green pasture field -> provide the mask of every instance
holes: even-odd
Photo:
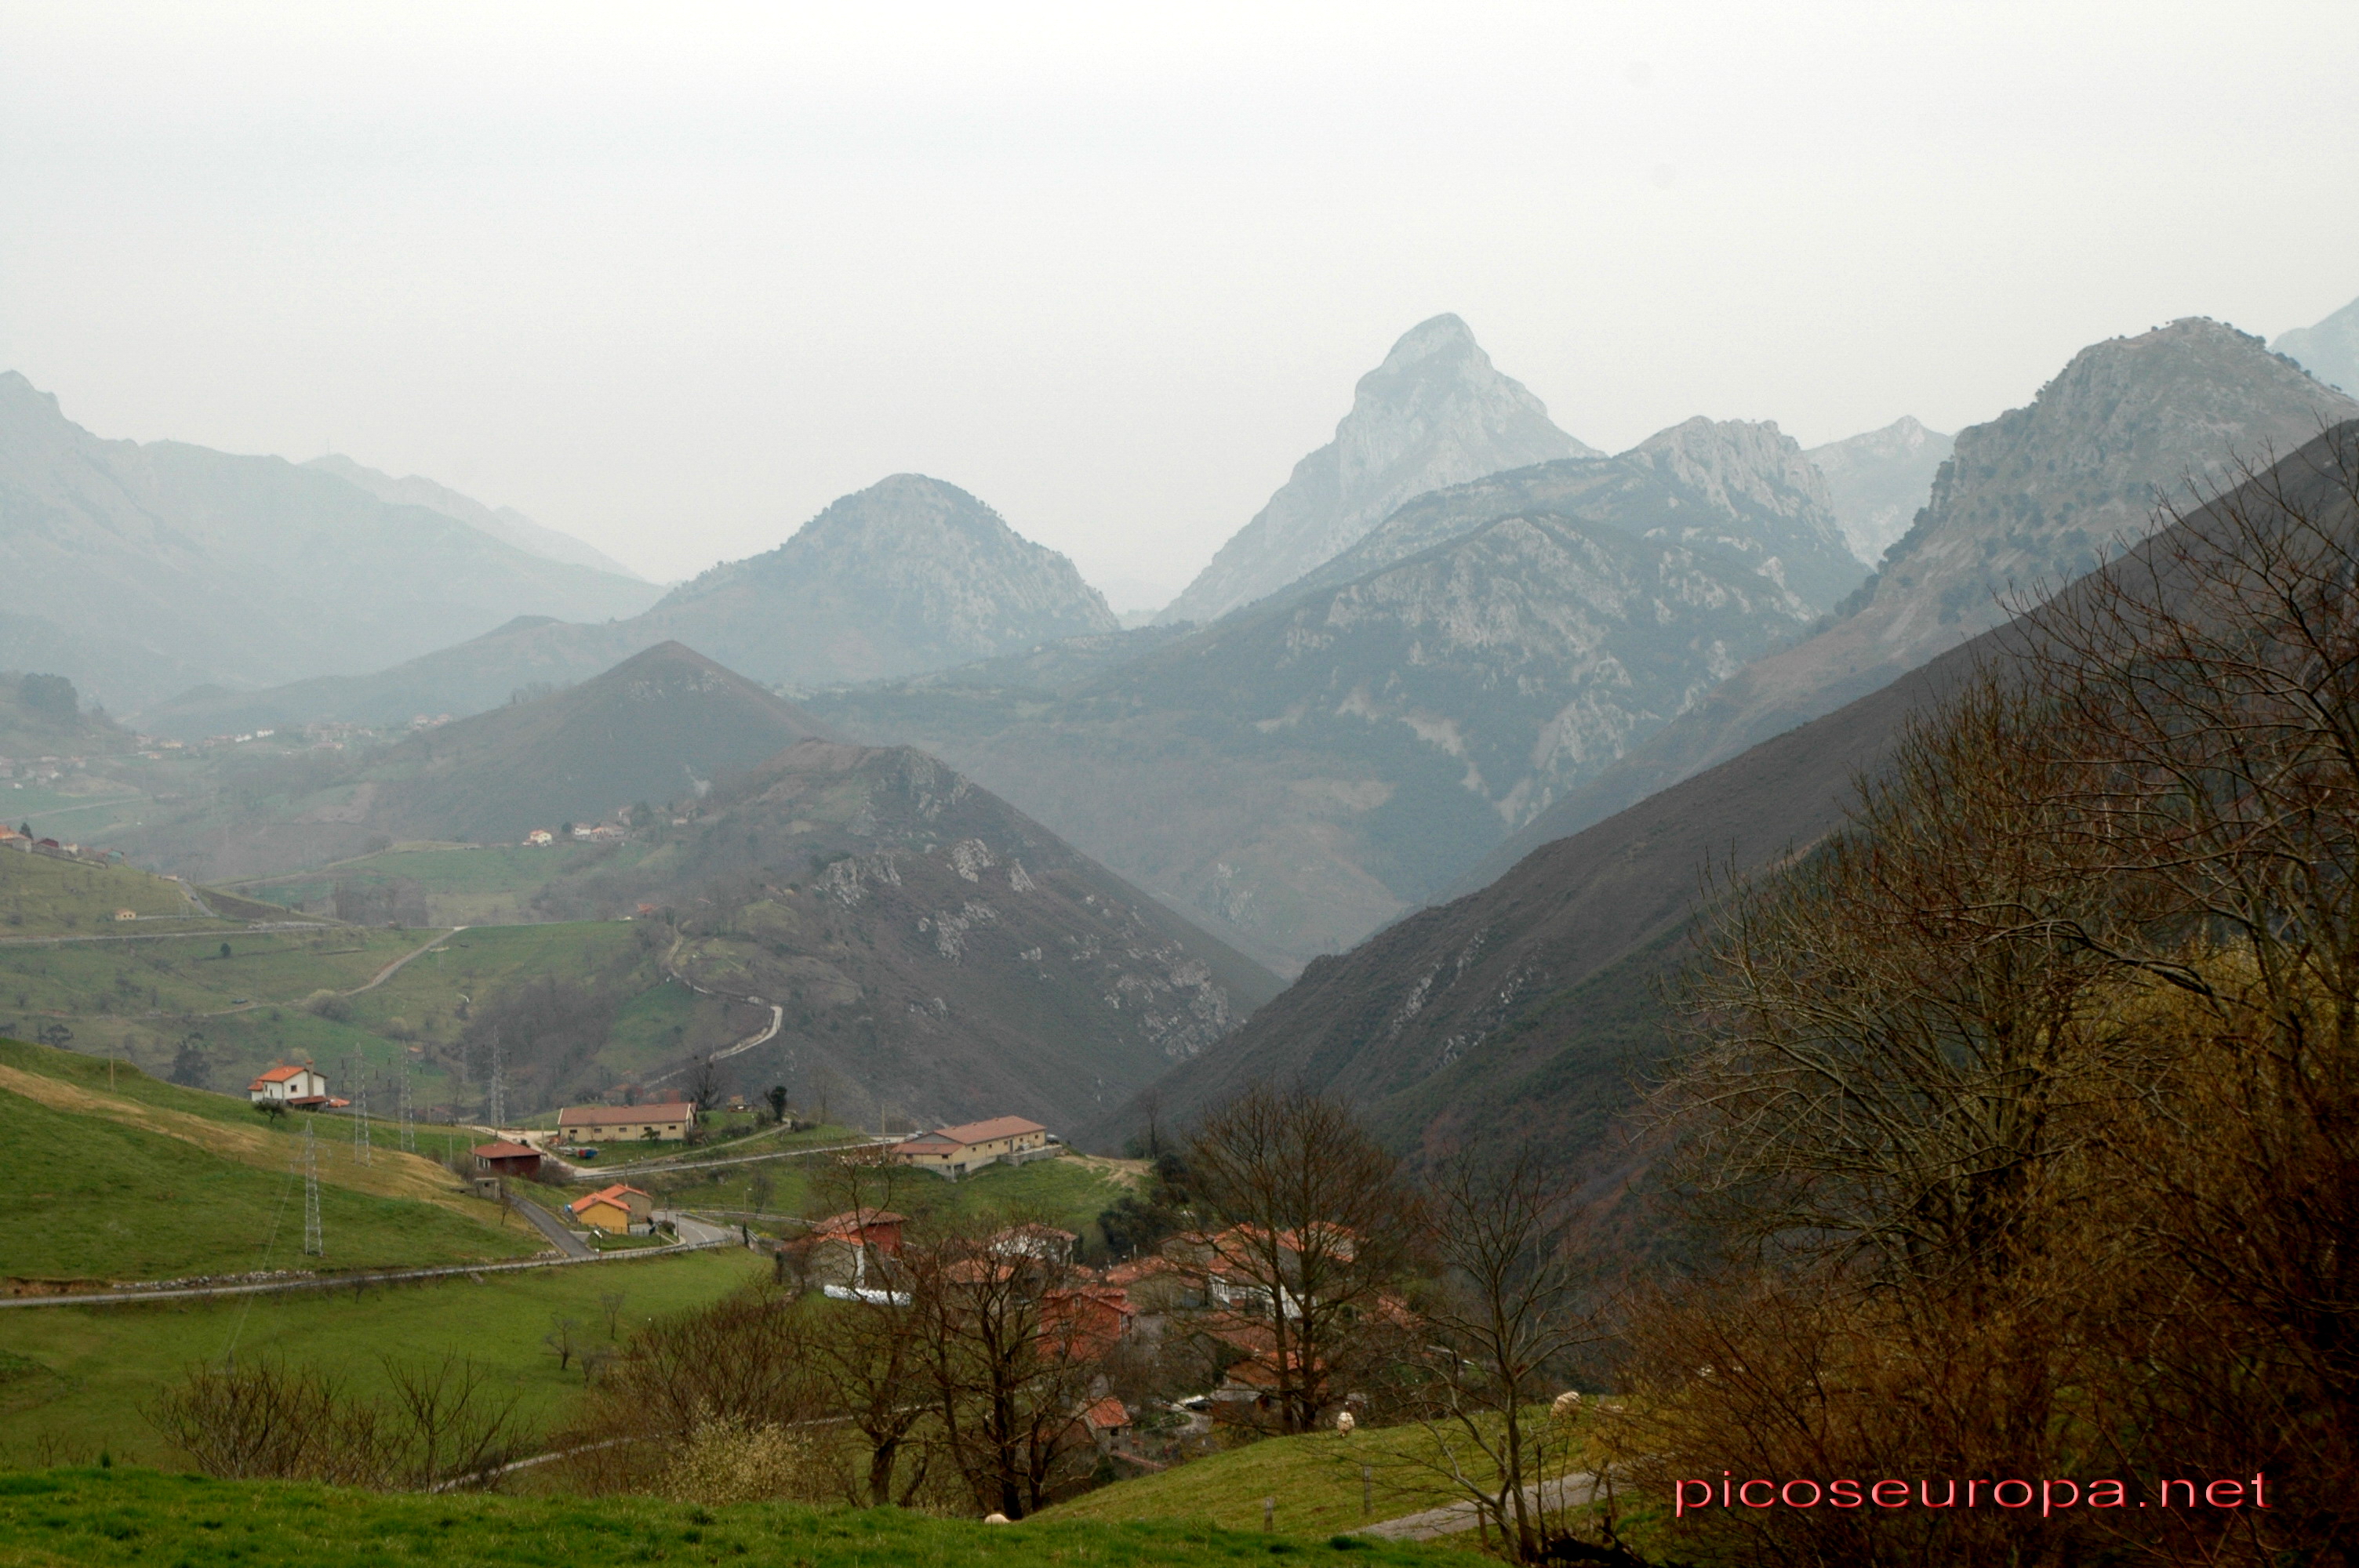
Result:
[[[1416,1425],[1264,1438],[1153,1474],[1112,1483],[1054,1507],[1043,1518],[1114,1521],[1170,1518],[1201,1519],[1233,1530],[1261,1528],[1264,1498],[1275,1498],[1277,1530],[1299,1535],[1337,1531],[1465,1500],[1432,1466],[1446,1456],[1433,1434]],[[1495,1474],[1462,1438],[1452,1444],[1470,1476]],[[1563,1456],[1565,1468],[1579,1467],[1577,1446]],[[1536,1409],[1531,1419],[1544,1423],[1547,1411]],[[1363,1466],[1368,1471],[1364,1514]]]
[[[421,1361],[459,1354],[489,1369],[534,1430],[546,1431],[565,1420],[583,1385],[580,1363],[564,1373],[542,1342],[556,1318],[571,1318],[603,1340],[603,1294],[622,1293],[624,1335],[651,1318],[710,1303],[764,1273],[763,1260],[740,1249],[715,1250],[633,1260],[457,1277],[446,1281],[110,1306],[0,1307],[0,1340],[29,1368],[0,1382],[0,1458],[20,1465],[108,1453],[143,1464],[182,1465],[142,1415],[158,1390],[197,1366],[261,1357],[326,1369],[360,1394],[385,1392],[384,1357]]]
[[[43,935],[143,936],[158,933],[242,928],[243,922],[205,917],[180,884],[125,865],[64,860],[28,851],[0,850],[0,942]],[[128,908],[143,918],[130,923],[115,920],[116,911]]]
[[[386,1495],[273,1483],[223,1482],[119,1466],[0,1474],[0,1568],[49,1568],[60,1564],[272,1564],[276,1568],[365,1568],[417,1563],[445,1568],[573,1568],[582,1564],[656,1561],[796,1564],[796,1568],[1182,1568],[1296,1556],[1389,1565],[1462,1562],[1443,1548],[1351,1538],[1310,1540],[1213,1530],[1195,1521],[1114,1524],[1060,1521],[1049,1514],[1007,1527],[888,1509],[819,1509],[773,1503],[702,1508],[641,1498]]]
[[[628,841],[618,845],[570,844],[540,848],[509,845],[474,847],[438,843],[407,843],[366,856],[293,874],[233,884],[248,896],[298,908],[331,899],[339,881],[376,887],[402,878],[418,883],[434,922],[445,925],[508,924],[531,920],[535,899],[554,881],[605,862],[626,868],[646,856],[653,846]]]
[[[79,1015],[210,1015],[249,1005],[295,1005],[318,989],[346,990],[364,985],[385,965],[422,946],[437,933],[337,927],[308,932],[256,932],[232,930],[127,941],[0,946],[0,1009]]]
[[[897,1173],[888,1199],[891,1207],[922,1224],[952,1224],[971,1218],[1040,1219],[1074,1232],[1088,1246],[1103,1246],[1096,1217],[1127,1190],[1109,1176],[1075,1159],[1057,1159],[1014,1166],[995,1165],[952,1184],[914,1169]],[[615,1176],[659,1195],[659,1202],[694,1211],[744,1211],[756,1209],[757,1173],[767,1173],[772,1187],[759,1212],[773,1216],[811,1216],[841,1206],[820,1169],[824,1154],[675,1173],[618,1171]],[[796,1226],[777,1218],[754,1227],[787,1237],[800,1233]],[[878,1201],[881,1191],[872,1177],[864,1191],[870,1203]]]
[[[0,1183],[13,1195],[12,1217],[0,1270],[23,1280],[138,1281],[321,1264],[302,1256],[303,1203],[300,1179],[228,1159],[180,1139],[140,1130],[103,1118],[61,1111],[14,1094],[0,1091]],[[419,1266],[512,1258],[544,1249],[539,1234],[488,1202],[480,1219],[419,1201],[361,1192],[323,1178],[320,1198],[328,1268]]]
[[[373,1084],[372,1110],[390,1110],[396,1073],[408,1061],[413,1107],[457,1107],[473,1115],[481,1087],[455,1081],[428,1048],[455,1044],[470,1004],[539,978],[625,994],[601,1060],[619,1074],[633,1075],[737,1037],[752,1015],[661,979],[653,947],[628,921],[473,927],[454,933],[339,926],[313,932],[220,931],[161,941],[0,945],[0,1029],[31,1037],[49,1028],[66,1028],[73,1049],[132,1061],[159,1077],[170,1072],[181,1040],[201,1034],[208,1087],[233,1093],[274,1062],[311,1060],[329,1078],[332,1092],[348,1097],[355,1052]],[[419,954],[382,983],[362,990],[388,963]],[[339,995],[323,1016],[304,1004],[323,989]]]

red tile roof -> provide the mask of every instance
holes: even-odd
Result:
[[[629,1206],[626,1197],[635,1195],[645,1199],[648,1195],[638,1189],[621,1184],[615,1184],[573,1201],[567,1206],[568,1211],[578,1213],[586,1207],[602,1201],[609,1202],[626,1210]]]
[[[1095,1402],[1084,1413],[1084,1420],[1090,1427],[1099,1430],[1112,1430],[1130,1426],[1131,1418],[1126,1408],[1119,1399],[1110,1395]]]
[[[497,1141],[473,1147],[471,1152],[477,1156],[487,1159],[505,1159],[539,1156],[539,1151],[529,1146],[506,1141]]]
[[[259,1076],[253,1083],[257,1087],[267,1083],[287,1081],[310,1069],[299,1065],[281,1065],[273,1068]]]

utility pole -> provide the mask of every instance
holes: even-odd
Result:
[[[319,1197],[315,1112],[307,1119],[300,1157],[305,1181],[305,1228],[303,1250],[306,1255],[324,1257],[324,1245]]]

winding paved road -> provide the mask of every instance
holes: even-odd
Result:
[[[562,1253],[571,1258],[582,1259],[598,1256],[596,1250],[588,1246],[583,1239],[563,1225],[543,1206],[527,1199],[511,1195],[508,1200],[511,1206],[520,1213],[531,1223]]]

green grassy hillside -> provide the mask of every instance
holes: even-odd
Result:
[[[568,1417],[582,1386],[581,1368],[563,1372],[541,1342],[555,1318],[572,1318],[603,1339],[603,1295],[622,1294],[622,1334],[655,1316],[710,1303],[763,1272],[764,1264],[748,1252],[727,1249],[633,1260],[483,1275],[420,1284],[112,1306],[0,1308],[0,1341],[27,1365],[0,1382],[0,1463],[35,1464],[47,1453],[93,1458],[103,1448],[120,1457],[176,1468],[183,1465],[141,1414],[159,1389],[200,1363],[218,1366],[228,1354],[321,1367],[357,1393],[374,1396],[388,1391],[380,1357],[389,1355],[414,1361],[456,1353],[491,1369],[534,1430],[552,1429]]]
[[[267,1563],[281,1568],[352,1568],[353,1564],[430,1562],[443,1568],[513,1568],[663,1560],[795,1564],[801,1568],[910,1563],[933,1568],[1034,1568],[1094,1563],[1147,1568],[1266,1560],[1276,1553],[1344,1558],[1371,1565],[1462,1562],[1445,1548],[1364,1541],[1308,1541],[1225,1531],[1181,1521],[1113,1526],[1036,1519],[1009,1527],[931,1518],[894,1509],[832,1511],[760,1503],[707,1509],[635,1498],[526,1498],[473,1496],[390,1496],[265,1483],[228,1483],[136,1470],[95,1468],[0,1475],[0,1566],[169,1563],[188,1565]]]
[[[399,1153],[394,1127],[378,1123],[366,1163],[357,1158],[347,1119],[264,1119],[241,1100],[157,1082],[134,1068],[14,1041],[0,1041],[0,1173],[18,1206],[0,1275],[27,1281],[141,1281],[294,1267],[368,1268],[497,1260],[538,1252],[544,1243],[499,1206],[467,1195],[458,1179],[428,1159]],[[303,1258],[300,1186],[292,1175],[304,1128],[314,1129],[327,1253],[323,1263]],[[432,1151],[440,1130],[427,1128],[420,1147]]]
[[[644,840],[613,845],[571,843],[538,848],[519,844],[461,845],[421,840],[305,871],[234,884],[236,892],[290,909],[330,914],[365,901],[376,900],[388,909],[414,900],[422,905],[427,923],[440,925],[510,924],[539,918],[543,904],[558,881],[604,867],[626,871],[654,848]]]
[[[195,1086],[237,1094],[256,1073],[277,1062],[313,1060],[330,1079],[332,1092],[350,1097],[356,1054],[375,1110],[390,1111],[406,1063],[414,1106],[472,1119],[481,1114],[487,1052],[467,1032],[477,1011],[535,985],[588,998],[598,1036],[581,1051],[582,1024],[547,1028],[552,1049],[537,1051],[537,1022],[529,1016],[505,1023],[510,1108],[519,1111],[592,1097],[610,1084],[742,1038],[766,1016],[663,981],[658,933],[622,921],[473,928],[457,934],[351,926],[292,932],[216,930],[164,940],[0,945],[0,1029],[135,1064],[158,1077],[177,1075]]]
[[[1259,1529],[1265,1498],[1276,1498],[1275,1524],[1280,1531],[1307,1535],[1353,1530],[1372,1519],[1391,1519],[1464,1500],[1432,1466],[1448,1459],[1434,1437],[1420,1427],[1404,1426],[1339,1433],[1332,1431],[1264,1439],[1152,1474],[1103,1487],[1054,1508],[1047,1517],[1111,1522],[1174,1518],[1202,1519],[1231,1530]],[[1479,1454],[1465,1448],[1457,1456],[1471,1474],[1488,1474]]]
[[[105,865],[27,852],[0,850],[0,942],[50,935],[147,936],[160,930],[198,932],[241,927],[247,915],[218,918],[224,912],[202,903],[185,884],[123,864]],[[138,919],[120,922],[115,915],[122,910],[133,911]]]
[[[15,1198],[4,1267],[9,1279],[28,1281],[147,1281],[288,1267],[342,1268],[427,1265],[510,1258],[544,1249],[539,1235],[488,1203],[481,1219],[414,1200],[371,1194],[323,1181],[320,1192],[325,1258],[304,1256],[302,1182],[290,1172],[272,1174],[175,1138],[52,1108],[0,1087],[0,1177]],[[330,1148],[331,1160],[348,1158],[348,1149]]]

